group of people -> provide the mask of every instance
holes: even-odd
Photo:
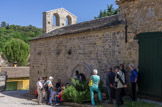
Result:
[[[109,99],[108,103],[111,104],[113,104],[113,98],[116,98],[116,105],[119,107],[119,106],[124,104],[123,96],[125,95],[125,88],[127,88],[126,73],[125,68],[124,70],[124,65],[120,64],[122,65],[114,67],[114,72],[112,68],[113,67],[108,67],[106,77],[106,85]],[[62,96],[63,90],[64,92],[65,87],[61,82],[60,78],[54,87],[52,83],[54,79],[51,75],[47,81],[47,77],[39,78],[38,77],[37,88],[38,100],[38,104],[42,104],[43,99],[47,100],[46,101],[46,104],[51,105],[53,105],[52,101],[54,100],[55,104],[58,105],[63,101]],[[95,105],[94,96],[94,95],[95,90],[98,94],[99,101],[102,101],[101,91],[99,88],[100,81],[100,77],[98,74],[98,70],[94,68],[93,73],[90,77],[89,84],[90,88],[91,100],[92,105]],[[132,86],[132,100],[135,101],[136,101],[136,85],[138,77],[138,74],[133,63],[129,64],[129,66],[131,71],[130,76],[130,80],[129,80]],[[86,77],[77,71],[74,77],[74,78],[80,80],[80,81],[85,80],[86,80]]]
[[[113,104],[113,98],[116,98],[116,103],[117,107],[118,107],[124,104],[123,96],[125,95],[125,88],[127,88],[126,73],[124,67],[124,66],[122,63],[120,66],[116,66],[115,65],[114,70],[113,72],[112,67],[108,67],[107,71],[106,80],[106,85],[109,99],[108,103],[111,104]],[[91,81],[92,83],[92,85],[90,85],[91,101],[92,105],[95,105],[94,96],[94,92],[95,90],[98,94],[99,101],[102,101],[101,92],[99,88],[100,78],[100,76],[96,74],[98,74],[97,68],[93,70],[93,74],[90,78],[89,85]],[[129,63],[129,67],[131,71],[131,72],[129,76],[129,80],[132,86],[132,101],[136,101],[136,85],[138,77],[138,74],[135,68],[135,66],[132,62],[130,65]]]
[[[58,79],[58,81],[55,86],[54,86],[52,82],[53,82],[54,79],[51,75],[48,79],[47,81],[47,77],[39,78],[38,77],[38,81],[36,85],[37,87],[36,91],[38,99],[38,103],[40,106],[43,102],[43,99],[46,100],[46,104],[49,105],[53,105],[53,100],[55,103],[55,105],[61,105],[59,104],[63,101],[62,98],[62,94],[65,88],[66,87],[62,84],[60,79]]]

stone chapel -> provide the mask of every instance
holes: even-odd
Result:
[[[124,64],[127,72],[128,79],[130,71],[128,68],[129,63],[134,63],[141,77],[139,87],[139,93],[145,95],[160,98],[162,97],[162,0],[117,0],[116,2],[119,6],[119,14],[107,17],[102,18],[79,23],[77,23],[77,17],[68,11],[63,8],[58,9],[49,11],[43,13],[43,34],[35,38],[30,41],[30,92],[33,94],[36,87],[35,84],[38,78],[38,77],[51,76],[55,76],[54,83],[59,79],[64,83],[70,82],[70,78],[74,75],[75,71],[77,70],[85,75],[87,80],[91,74],[91,72],[94,68],[98,69],[100,75],[103,81],[105,81],[105,76],[107,68],[109,65],[113,66],[121,64]],[[151,90],[155,90],[154,92]]]

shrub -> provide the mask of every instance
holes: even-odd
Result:
[[[76,79],[72,78],[71,81],[72,81],[72,85],[75,87],[77,91],[82,91],[89,90],[88,82],[90,81],[84,81],[82,82]]]
[[[77,103],[82,103],[86,100],[90,99],[90,92],[88,84],[88,81],[82,82],[78,81],[80,80],[72,79],[71,82],[72,80],[72,85],[68,86],[64,91],[62,95],[64,101],[71,101]]]
[[[77,92],[77,96],[75,97],[74,102],[78,103],[82,103],[86,100],[90,99],[90,91],[88,90],[89,91],[85,90],[87,91],[79,91]]]
[[[74,97],[75,99],[77,95],[77,90],[75,89],[76,88],[71,85],[67,87],[64,91],[62,95],[63,100],[66,101],[74,101]]]
[[[72,84],[67,87],[64,91],[62,95],[63,99],[63,101],[65,101],[69,102],[69,101],[77,103],[82,103],[87,100],[90,100],[90,90],[88,85],[89,81],[84,81],[82,82],[76,79],[72,78],[71,80]],[[102,84],[104,83],[101,81],[99,86],[101,90],[103,89]]]

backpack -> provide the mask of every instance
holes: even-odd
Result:
[[[48,91],[48,84],[49,83],[45,82],[44,87],[45,91]]]
[[[118,79],[118,81],[113,83],[113,87],[116,89],[117,89],[119,80],[123,85],[125,84],[122,79],[121,77],[122,77],[124,73],[122,71],[122,75],[121,76],[118,74],[116,75]]]

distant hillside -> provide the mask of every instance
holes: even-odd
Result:
[[[42,30],[41,28],[37,28],[37,27],[31,25],[27,26],[13,25],[9,25],[5,23],[7,22],[1,22],[0,29],[0,52],[2,52],[3,47],[7,41],[11,40],[11,38],[15,38],[20,39],[24,41],[28,44],[29,44],[29,40],[33,38],[42,34]]]

